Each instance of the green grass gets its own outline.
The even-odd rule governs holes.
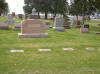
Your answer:
[[[52,30],[53,29],[47,31],[49,35],[49,37],[47,38],[18,38],[18,33],[20,33],[20,31],[6,30],[0,30],[0,74],[95,74],[100,74],[100,35],[96,35],[95,32],[97,32],[97,24],[100,22],[91,21],[86,23],[88,24],[89,22],[90,26],[90,32],[89,34],[85,34],[81,33],[80,32],[79,28],[74,28],[66,30],[63,32],[56,31]],[[23,53],[12,53],[8,52],[12,49],[22,49],[26,51]],[[51,52],[39,52],[38,49],[40,48],[48,48],[52,50]],[[62,48],[73,48],[76,50],[72,51],[62,51]],[[97,49],[92,51],[86,51],[88,50],[84,49],[88,47],[92,47]]]

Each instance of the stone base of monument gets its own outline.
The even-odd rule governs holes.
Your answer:
[[[100,32],[96,32],[95,34],[100,34]]]
[[[20,33],[17,35],[21,38],[33,38],[44,37],[48,37],[48,33],[42,33],[36,34],[38,33],[34,34],[24,34]]]
[[[76,25],[76,28],[80,28],[81,26],[80,25]]]
[[[83,33],[89,33],[89,29],[87,28],[80,28],[80,32]]]
[[[54,30],[59,31],[64,31],[64,27],[54,27],[53,26]]]
[[[39,19],[38,15],[34,15],[30,14],[29,17],[29,19]]]
[[[14,30],[21,30],[21,24],[15,24],[14,26]]]
[[[14,27],[13,31],[14,30],[20,30],[22,29],[18,27]]]

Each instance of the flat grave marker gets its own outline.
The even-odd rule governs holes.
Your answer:
[[[64,51],[73,51],[75,49],[71,48],[63,48]]]
[[[24,50],[19,50],[14,49],[10,50],[10,52],[14,53],[19,52],[24,52]]]
[[[52,50],[50,49],[39,49],[40,52],[50,52]]]

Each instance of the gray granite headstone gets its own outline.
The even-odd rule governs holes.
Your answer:
[[[57,17],[55,17],[54,28],[54,30],[63,31],[64,31],[64,18],[61,16]]]
[[[14,20],[12,14],[8,14],[8,18],[6,22],[6,23],[10,24],[14,24]]]
[[[71,25],[72,27],[76,27],[76,22],[74,16],[72,19]]]

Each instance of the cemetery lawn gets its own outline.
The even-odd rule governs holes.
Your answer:
[[[76,28],[68,29],[63,32],[55,31],[51,29],[52,30],[47,30],[49,37],[47,38],[18,38],[18,33],[20,33],[20,31],[6,30],[0,30],[0,74],[100,74],[100,35],[96,35],[95,32],[97,32],[98,26],[97,28],[97,24],[100,22],[94,21],[88,21],[87,23],[91,24],[90,25],[90,32],[89,34],[85,34],[81,33],[80,32],[79,28]],[[23,49],[24,51],[24,53],[12,53],[9,51],[13,49]],[[39,52],[38,49],[41,48],[45,49],[50,49],[53,51],[49,52]],[[73,48],[76,50],[72,51],[63,51],[62,48]],[[85,49],[89,47],[97,48],[95,50],[91,51]],[[2,22],[1,20],[0,22]]]

